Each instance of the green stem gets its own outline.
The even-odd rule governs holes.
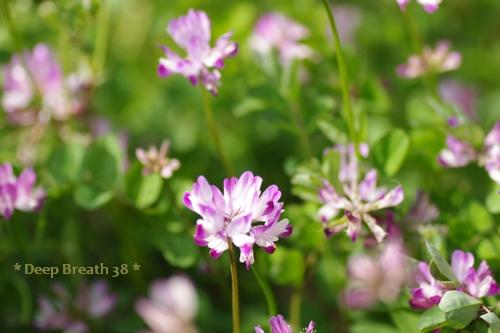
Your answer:
[[[7,0],[0,0],[0,10],[3,15],[4,20],[12,40],[14,47],[14,49],[19,53],[22,49],[22,44],[17,33],[11,14],[9,4],[8,6]]]
[[[299,286],[294,288],[292,294],[290,304],[290,320],[291,326],[295,329],[299,329],[300,325],[301,317],[301,311],[303,286],[302,284]]]
[[[101,0],[99,11],[98,18],[96,33],[94,44],[94,50],[92,62],[94,74],[97,78],[101,77],[104,69],[106,57],[110,25],[110,18],[109,5],[106,0]]]
[[[233,245],[229,240],[229,245],[230,267],[231,275],[232,297],[232,311],[233,329],[233,333],[240,333],[240,321],[239,300],[239,292],[238,281],[237,264]]]
[[[311,149],[303,117],[302,116],[299,107],[297,103],[292,103],[290,106],[291,111],[294,122],[297,129],[302,148],[305,157],[308,158],[312,156]]]
[[[348,78],[347,70],[341,45],[340,39],[335,20],[332,9],[327,0],[322,0],[323,3],[328,16],[331,29],[335,45],[336,56],[341,82],[343,101],[343,114],[346,122],[347,122],[349,134],[352,141],[354,144],[358,156],[359,154],[359,139],[357,133],[356,134],[355,118],[352,106]]]
[[[275,299],[271,289],[268,283],[262,278],[257,270],[253,265],[252,267],[252,271],[254,274],[261,288],[266,300],[269,314],[270,317],[276,315],[277,313],[277,308]]]
[[[210,97],[208,92],[202,87],[201,88],[202,91],[203,107],[207,124],[207,125],[211,134],[214,147],[219,158],[222,164],[224,169],[227,176],[231,176],[234,175],[234,171],[231,165],[222,148],[221,140],[213,114],[211,106]]]

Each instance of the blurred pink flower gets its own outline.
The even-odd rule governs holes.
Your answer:
[[[358,162],[353,145],[344,145],[338,144],[334,149],[340,153],[340,168],[338,177],[341,184],[343,195],[339,194],[329,181],[324,180],[323,186],[319,191],[319,197],[323,205],[318,212],[319,219],[324,224],[325,232],[328,236],[341,231],[345,229],[349,237],[355,242],[362,228],[363,221],[371,232],[380,243],[386,236],[386,231],[379,226],[375,218],[368,213],[375,211],[399,205],[403,201],[404,195],[402,187],[398,186],[391,190],[389,190],[384,187],[377,187],[377,172],[374,168],[367,173],[362,181],[359,181],[359,171]],[[366,157],[368,153],[368,145],[361,145],[360,149],[362,155]],[[335,219],[341,212],[342,210],[344,217],[340,219]]]
[[[209,91],[216,96],[221,76],[219,69],[223,68],[225,59],[236,55],[238,48],[237,43],[231,41],[232,33],[227,33],[221,36],[216,42],[215,47],[210,47],[211,31],[211,24],[206,12],[190,9],[186,15],[170,21],[167,28],[167,32],[179,46],[186,51],[186,58],[181,57],[166,47],[163,47],[165,57],[159,59],[158,73],[160,77],[166,77],[175,74],[181,74],[190,80],[193,85],[201,84]]]
[[[283,203],[279,201],[281,193],[276,185],[271,185],[261,194],[262,177],[255,176],[252,172],[246,171],[238,178],[234,177],[225,179],[223,194],[215,185],[210,185],[204,177],[200,176],[190,192],[186,192],[184,196],[184,205],[201,216],[197,223],[194,238],[197,245],[210,247],[210,256],[217,258],[229,248],[229,241],[240,249],[240,262],[245,263],[248,270],[254,262],[253,245],[261,246],[267,253],[273,253],[276,247],[275,242],[284,237],[288,237],[292,231],[292,227],[287,219],[280,220],[283,209]]]
[[[500,121],[497,121],[491,130],[487,135],[484,141],[482,150],[477,150],[470,144],[451,135],[448,135],[446,142],[446,147],[439,153],[438,160],[441,165],[445,167],[461,167],[467,165],[473,161],[477,161],[479,165],[485,168],[489,175],[496,183],[500,184]]]
[[[6,219],[10,219],[15,209],[22,211],[29,212],[37,211],[42,207],[45,196],[45,191],[40,187],[35,187],[36,179],[36,173],[30,168],[25,168],[17,178],[14,174],[12,166],[10,163],[5,163],[0,165],[0,214]]]
[[[422,191],[418,191],[416,199],[406,217],[407,220],[413,222],[417,225],[429,223],[437,219],[439,215],[439,211],[437,207],[430,201],[429,194]]]
[[[273,50],[278,50],[282,65],[287,65],[295,59],[305,59],[310,58],[313,54],[312,49],[303,44],[300,44],[300,40],[306,38],[309,34],[308,28],[294,21],[288,17],[282,14],[273,12],[262,15],[257,22],[250,40],[250,44],[252,49],[259,54],[265,56],[269,56]]]
[[[178,275],[168,279],[155,281],[151,286],[150,291],[150,298],[144,298],[139,300],[136,304],[136,311],[144,320],[151,330],[150,333],[196,333],[197,330],[193,323],[198,310],[198,297],[195,288],[190,280],[186,277]]]
[[[493,277],[488,265],[485,261],[481,262],[477,270],[474,267],[474,256],[470,253],[459,250],[455,250],[452,255],[452,259],[451,268],[457,279],[458,285],[454,288],[447,287],[432,276],[428,264],[422,261],[418,265],[418,271],[416,277],[416,281],[419,286],[411,290],[412,297],[409,304],[413,307],[425,309],[439,303],[443,294],[448,290],[457,290],[465,292],[476,298],[481,298],[487,296],[494,296],[500,293],[500,289]]]
[[[449,79],[441,82],[439,88],[440,94],[443,100],[458,107],[470,120],[475,120],[477,117],[475,111],[477,99],[476,91],[472,88],[466,85],[460,83],[454,80]]]
[[[418,3],[423,7],[426,12],[431,13],[432,13],[438,10],[440,4],[441,4],[442,0],[417,0]],[[406,9],[407,5],[412,1],[410,0],[396,0],[402,11]]]
[[[344,300],[347,305],[352,308],[367,308],[379,301],[387,303],[393,302],[399,297],[401,290],[407,279],[407,262],[403,248],[400,240],[392,240],[387,243],[378,257],[371,257],[365,254],[353,256],[349,259],[348,266],[349,284],[344,296]]]
[[[180,162],[176,159],[171,158],[168,156],[170,145],[170,141],[164,140],[159,149],[155,146],[151,146],[147,151],[141,148],[136,149],[136,155],[139,161],[143,164],[144,168],[143,170],[144,174],[159,173],[163,178],[167,179],[172,177],[174,171],[180,168]]]
[[[287,323],[283,316],[279,314],[279,315],[270,318],[269,323],[269,324],[271,328],[271,333],[293,333],[291,326]],[[304,328],[304,333],[314,333],[315,325],[316,324],[312,321],[311,320],[307,328]],[[255,326],[255,333],[265,333],[263,329],[259,326]]]
[[[78,292],[75,298],[71,297],[68,291],[60,284],[54,284],[53,289],[56,299],[52,301],[48,298],[43,296],[38,299],[39,309],[35,319],[35,326],[39,329],[44,331],[61,330],[65,332],[78,333],[85,333],[90,332],[87,322],[91,320],[99,319],[107,315],[114,308],[117,298],[116,294],[110,293],[108,289],[108,284],[104,281],[98,281],[93,283],[89,286],[84,283],[80,285]]]
[[[4,93],[2,97],[2,104],[11,122],[21,124],[31,124],[38,121],[46,122],[50,119],[63,120],[82,111],[86,103],[83,92],[88,88],[91,79],[90,75],[80,72],[71,75],[65,79],[61,68],[50,48],[44,44],[37,44],[31,53],[27,52],[21,55],[14,55],[10,63],[4,67]]]
[[[352,44],[354,41],[355,34],[361,23],[362,19],[362,15],[361,10],[357,7],[352,5],[342,4],[340,5],[333,5],[333,12],[334,16],[337,26],[339,35],[341,40],[343,44]],[[327,32],[331,37],[331,30],[328,26]]]
[[[451,71],[457,69],[461,64],[461,53],[450,50],[450,43],[447,41],[440,41],[437,45],[435,49],[428,48],[428,47],[423,50],[422,54],[411,55],[408,60],[407,63],[399,65],[396,70],[396,73],[400,76],[404,78],[412,79],[420,77],[430,72],[435,72],[437,73]]]

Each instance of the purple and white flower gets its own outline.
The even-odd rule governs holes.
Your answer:
[[[487,135],[484,141],[482,151],[475,148],[470,144],[451,135],[448,135],[446,142],[447,146],[440,153],[438,159],[439,163],[445,167],[461,167],[475,161],[487,171],[489,175],[496,183],[500,184],[500,121],[497,121],[491,130]]]
[[[349,259],[348,266],[349,284],[344,296],[344,300],[347,305],[352,308],[367,308],[379,301],[387,303],[391,303],[397,299],[407,279],[407,263],[403,247],[400,240],[391,240],[386,245],[378,257],[373,257],[363,254],[354,256]]]
[[[477,118],[476,112],[477,94],[473,87],[463,84],[454,80],[449,79],[440,83],[439,88],[440,94],[444,101],[456,106],[462,112],[466,115],[469,120],[476,120]]]
[[[474,257],[472,253],[464,252],[460,250],[455,250],[452,255],[452,259],[451,268],[457,279],[458,285],[453,289],[434,278],[431,273],[428,264],[424,262],[419,262],[416,281],[419,286],[411,290],[412,297],[409,304],[413,307],[425,309],[439,303],[443,294],[449,290],[458,290],[469,294],[474,297],[479,298],[487,296],[494,296],[500,294],[500,288],[497,284],[486,262],[482,261],[477,269],[474,268]]]
[[[232,33],[227,33],[221,36],[216,42],[214,47],[210,46],[211,32],[211,23],[206,13],[198,10],[190,9],[186,15],[170,21],[167,27],[167,32],[179,46],[186,51],[186,57],[182,58],[167,47],[163,47],[165,57],[159,59],[158,73],[160,77],[167,77],[173,74],[179,74],[189,79],[193,85],[201,84],[209,91],[216,96],[221,76],[220,69],[224,67],[224,62],[226,58],[236,55],[238,48],[237,43],[231,41]]]
[[[433,13],[438,10],[440,4],[441,4],[442,0],[417,0],[418,3],[423,7],[425,11],[429,13]],[[409,3],[412,1],[410,0],[396,0],[402,11],[404,11]]]
[[[153,173],[159,173],[163,178],[167,179],[172,177],[174,171],[180,168],[180,162],[176,159],[168,157],[170,145],[170,141],[164,140],[159,149],[155,146],[151,146],[147,151],[141,148],[136,149],[136,156],[141,163],[144,167],[143,172],[145,175]]]
[[[65,80],[63,72],[51,49],[46,44],[37,44],[31,52],[27,52],[21,55],[14,55],[9,64],[4,67],[4,92],[1,101],[10,121],[17,124],[32,124],[39,121],[45,122],[53,118],[60,121],[65,120],[71,116],[84,110],[86,98],[84,93],[90,84],[91,76],[80,73],[72,74]]]
[[[379,210],[399,205],[404,197],[403,188],[399,185],[390,190],[383,187],[377,187],[378,172],[374,169],[370,170],[360,182],[358,162],[353,145],[344,145],[338,144],[335,148],[340,154],[340,168],[338,177],[342,188],[338,189],[344,193],[339,192],[325,179],[319,193],[320,200],[323,204],[318,213],[320,221],[324,224],[325,232],[328,236],[345,230],[350,238],[355,242],[361,231],[363,221],[379,243],[385,238],[387,232],[377,224],[376,219],[369,213]],[[368,145],[360,145],[360,151],[363,156],[368,155]]]
[[[196,316],[198,309],[198,297],[195,288],[190,280],[186,277],[179,275],[168,279],[155,281],[151,286],[149,294],[151,298],[144,298],[139,300],[136,304],[136,311],[143,319],[151,330],[146,333],[196,333],[197,330],[193,322]]]
[[[271,333],[293,333],[292,328],[286,321],[284,317],[280,314],[278,315],[270,318],[269,323],[269,324],[271,328]],[[311,320],[307,328],[304,328],[304,333],[314,333],[315,331],[315,323]],[[255,333],[265,333],[265,332],[260,326],[256,326],[255,329]]]
[[[263,247],[267,253],[273,253],[276,247],[275,243],[279,238],[288,237],[292,231],[292,227],[287,219],[280,220],[283,209],[283,203],[279,201],[281,193],[276,185],[272,185],[261,192],[262,179],[249,171],[245,171],[239,178],[233,177],[224,180],[224,189],[223,193],[215,186],[208,183],[204,176],[200,176],[194,184],[192,190],[184,194],[184,204],[190,209],[200,215],[194,235],[195,243],[200,246],[205,246],[209,248],[212,257],[217,258],[230,247],[230,242],[240,249],[240,262],[245,263],[248,270],[254,262],[253,245]]]
[[[455,51],[451,51],[449,42],[443,40],[438,43],[435,49],[427,47],[423,50],[422,54],[411,55],[408,59],[407,63],[399,65],[396,70],[396,73],[403,78],[412,79],[421,77],[431,72],[438,73],[452,71],[460,67],[462,59],[460,53]]]
[[[44,331],[63,330],[64,332],[81,333],[85,333],[90,332],[88,321],[102,318],[111,312],[115,305],[117,300],[117,295],[110,292],[106,281],[97,281],[90,285],[82,284],[79,289],[76,297],[71,297],[70,293],[60,284],[53,284],[53,291],[56,297],[54,301],[44,296],[40,297],[38,301],[39,305],[39,309],[35,319],[35,326],[39,329]]]
[[[42,207],[45,196],[45,191],[40,187],[35,187],[36,179],[36,175],[32,168],[24,169],[18,177],[15,176],[11,163],[5,163],[0,165],[0,214],[6,219],[10,219],[15,209],[26,212],[31,212],[39,210]]]
[[[263,56],[269,56],[274,50],[278,51],[281,63],[288,66],[293,60],[298,60],[310,58],[313,54],[312,48],[300,43],[300,41],[309,36],[309,30],[304,26],[294,21],[290,18],[280,13],[272,12],[264,14],[260,17],[255,26],[250,41],[251,48],[257,53]]]

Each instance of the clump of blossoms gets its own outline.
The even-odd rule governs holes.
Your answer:
[[[349,259],[348,266],[349,285],[344,295],[344,300],[347,305],[352,308],[367,308],[379,301],[386,303],[394,302],[398,297],[407,279],[407,262],[401,240],[390,240],[377,258],[363,254],[354,256]]]
[[[291,326],[288,324],[282,315],[278,315],[273,317],[269,320],[269,324],[271,328],[271,333],[293,333]],[[308,327],[304,329],[304,333],[314,333],[315,331],[315,323],[311,320],[308,326]],[[255,333],[265,333],[263,329],[259,326],[255,326]]]
[[[79,289],[76,297],[72,297],[68,291],[60,284],[53,284],[53,291],[56,297],[53,301],[44,296],[40,297],[38,301],[39,305],[39,309],[34,322],[35,326],[40,330],[46,331],[63,330],[64,332],[81,333],[85,333],[90,332],[88,322],[92,320],[100,319],[109,314],[116,304],[117,299],[117,295],[109,291],[107,283],[103,281],[97,281],[90,285],[82,284]]]
[[[251,48],[257,53],[263,56],[269,56],[275,49],[279,54],[280,60],[283,65],[288,65],[294,60],[306,59],[311,57],[313,54],[312,48],[300,43],[300,41],[309,35],[309,30],[304,26],[294,21],[288,17],[279,13],[272,12],[262,15],[257,22],[250,40]]]
[[[500,184],[500,121],[497,121],[484,140],[482,149],[477,149],[469,143],[457,138],[452,135],[448,135],[446,141],[446,147],[440,153],[438,159],[439,163],[445,167],[461,167],[475,161],[487,171],[489,175],[496,183]]]
[[[144,331],[150,333],[196,333],[197,330],[193,323],[198,309],[198,297],[195,288],[190,280],[186,277],[178,275],[168,279],[155,281],[150,287],[149,298],[140,299],[136,304],[136,310],[152,331]]]
[[[32,124],[39,121],[44,122],[53,119],[61,121],[81,112],[86,106],[86,93],[90,85],[91,77],[83,72],[71,74],[66,79],[61,68],[50,48],[44,44],[37,44],[31,52],[13,56],[10,63],[4,67],[4,92],[1,101],[10,121],[17,124]]]
[[[145,175],[153,173],[159,173],[162,177],[166,179],[170,178],[173,174],[173,172],[180,168],[180,163],[178,159],[172,158],[168,156],[170,145],[170,141],[164,139],[159,149],[153,145],[147,150],[140,148],[136,149],[136,156],[141,163],[144,167],[143,172]]]
[[[451,268],[457,279],[458,285],[451,287],[434,278],[431,273],[429,264],[425,262],[419,262],[416,279],[418,287],[411,290],[411,296],[410,305],[415,308],[425,309],[433,306],[439,303],[444,293],[450,290],[456,290],[464,292],[474,297],[479,298],[497,295],[500,293],[500,289],[494,279],[487,263],[483,260],[477,269],[474,268],[474,257],[472,253],[455,250],[452,255],[452,259]]]
[[[190,9],[186,15],[170,21],[167,28],[167,32],[179,46],[183,48],[186,52],[186,57],[183,58],[172,51],[167,47],[163,47],[165,57],[159,59],[158,73],[160,77],[165,77],[175,74],[180,74],[189,79],[193,85],[200,84],[213,94],[217,94],[221,76],[220,69],[223,68],[225,59],[232,56],[236,55],[238,48],[238,44],[230,40],[232,33],[227,33],[221,36],[216,42],[214,47],[210,46],[211,32],[211,24],[206,12]]]
[[[197,223],[194,238],[197,245],[209,247],[211,257],[217,258],[230,247],[229,241],[240,249],[240,262],[245,263],[248,270],[254,262],[253,246],[256,244],[269,253],[273,253],[276,247],[275,243],[279,238],[288,237],[292,231],[292,227],[287,219],[280,220],[283,209],[283,203],[279,201],[281,193],[276,185],[271,185],[261,192],[262,178],[254,175],[251,171],[246,171],[238,178],[234,177],[225,179],[223,193],[215,186],[208,183],[204,176],[200,176],[194,184],[192,190],[184,194],[184,205],[201,216]]]
[[[418,3],[423,7],[425,11],[429,13],[433,13],[438,10],[440,4],[441,4],[442,0],[417,0]],[[404,11],[409,3],[412,1],[410,0],[396,0],[402,11]]]
[[[327,180],[323,180],[323,185],[318,193],[320,200],[323,204],[318,213],[319,218],[324,225],[325,233],[329,236],[345,229],[350,238],[355,241],[360,233],[363,221],[379,243],[382,241],[388,233],[378,225],[376,219],[369,213],[379,210],[399,205],[404,197],[402,186],[397,186],[391,190],[381,187],[377,187],[377,170],[373,169],[367,172],[364,178],[359,182],[360,175],[357,157],[353,145],[345,145],[339,144],[333,149],[340,154],[340,167],[338,178],[341,184],[341,188],[337,189]],[[368,155],[368,145],[360,145],[360,152],[363,157]],[[342,217],[338,218],[342,212]]]
[[[460,67],[462,59],[460,52],[450,51],[450,43],[447,41],[440,41],[434,49],[427,47],[422,51],[422,54],[414,54],[409,57],[407,63],[399,65],[396,70],[396,72],[399,76],[410,79],[418,78],[430,73],[438,73],[452,71]]]
[[[39,210],[42,207],[45,196],[45,191],[40,187],[35,187],[36,179],[36,173],[30,168],[24,169],[18,177],[15,176],[11,163],[5,163],[0,165],[0,214],[6,219],[10,219],[15,209],[26,212],[31,212]]]

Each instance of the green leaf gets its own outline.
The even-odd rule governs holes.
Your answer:
[[[193,266],[197,261],[199,254],[199,249],[194,243],[192,236],[180,234],[163,233],[163,234],[157,236],[156,243],[166,260],[173,266],[185,269]]]
[[[398,329],[394,327],[389,325],[376,322],[360,322],[362,323],[357,323],[353,324],[350,331],[353,333],[365,333],[369,332],[370,333],[399,333]]]
[[[137,208],[142,209],[149,207],[156,202],[161,193],[163,184],[163,180],[158,173],[154,173],[147,175],[143,175],[141,164],[135,163],[128,172],[126,178],[126,191],[127,195],[134,203]]]
[[[395,175],[402,165],[407,155],[410,145],[410,139],[403,130],[396,129],[383,136],[374,146],[374,157],[376,165],[380,168],[383,169],[386,175],[391,176]]]
[[[276,283],[280,285],[289,285],[298,286],[302,282],[305,268],[305,260],[301,252],[295,249],[288,249],[284,247],[278,247],[275,253],[269,257],[271,262],[269,274],[271,279]]]
[[[489,211],[494,214],[499,213],[500,213],[500,194],[499,196],[500,189],[500,185],[496,184],[495,184],[489,192],[486,198],[486,206]]]
[[[418,327],[420,331],[425,332],[432,331],[445,325],[446,323],[446,318],[445,314],[437,305],[426,310],[422,315],[419,322]]]
[[[469,295],[459,291],[453,290],[445,293],[442,298],[439,304],[439,308],[446,314],[447,327],[448,326],[454,329],[462,329],[469,325],[473,320],[477,318],[479,309],[481,305],[481,301],[472,297]]]
[[[469,212],[469,221],[471,221],[476,230],[480,232],[485,232],[491,229],[494,223],[493,219],[484,206],[482,206],[479,202],[474,201],[469,204],[468,210]]]
[[[93,187],[85,185],[79,185],[74,192],[74,198],[77,204],[86,209],[92,210],[97,208],[107,203],[113,197],[113,193],[109,191],[102,191]]]
[[[451,268],[451,267],[446,260],[435,247],[428,242],[425,242],[426,247],[428,252],[437,268],[441,274],[442,274],[451,281],[457,281],[457,279]]]
[[[419,315],[413,312],[401,310],[399,311],[392,311],[391,314],[394,322],[401,332],[408,333],[419,333],[418,327],[420,320]]]
[[[70,143],[68,144],[60,145],[54,149],[54,150],[51,154],[47,163],[47,167],[48,171],[55,181],[62,183],[70,181],[74,181],[77,179],[79,167],[83,158],[85,152],[85,148],[83,145],[75,143]]]
[[[481,319],[488,323],[490,329],[490,333],[500,333],[500,319],[494,313],[490,312],[480,316]]]

